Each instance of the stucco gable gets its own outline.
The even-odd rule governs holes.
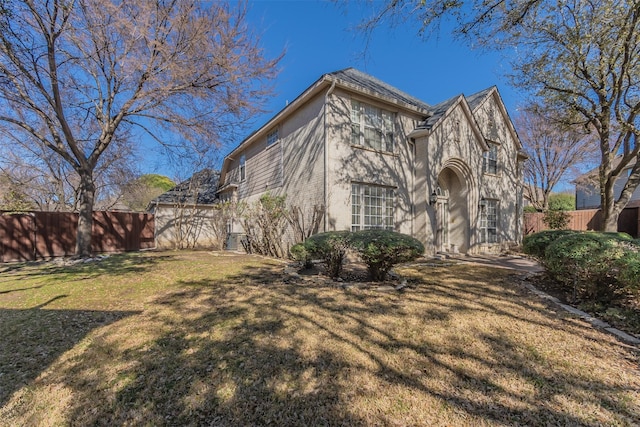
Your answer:
[[[454,110],[458,107],[462,109],[474,134],[479,145],[484,152],[490,149],[465,97],[461,94],[440,103],[434,106],[431,111],[432,115],[422,122],[419,123],[415,130],[407,136],[415,138],[429,134],[434,131],[446,121]]]
[[[523,147],[512,121],[496,86],[493,86],[482,91],[476,93],[467,97],[470,107],[474,115],[489,102],[493,102],[498,109],[504,123],[506,124],[508,131],[516,145],[516,150],[519,151],[518,155],[522,158],[527,158],[528,156],[522,151]]]

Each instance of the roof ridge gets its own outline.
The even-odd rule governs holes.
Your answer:
[[[343,69],[325,74],[327,76],[348,81],[350,83],[358,85],[378,93],[383,96],[392,97],[414,106],[428,111],[431,107],[429,104],[414,96],[380,79],[358,69],[354,67],[348,67]]]

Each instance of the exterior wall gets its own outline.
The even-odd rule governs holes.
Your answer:
[[[215,212],[213,208],[204,206],[193,208],[185,208],[181,211],[179,208],[164,206],[156,206],[154,214],[156,223],[155,241],[157,249],[175,249],[179,242],[177,227],[182,215],[184,225],[182,227],[183,239],[184,247],[205,248],[221,249],[222,236],[218,236],[213,226],[213,216]]]
[[[332,95],[328,104],[327,127],[327,222],[327,230],[350,230],[352,223],[351,187],[353,183],[371,184],[395,188],[395,230],[407,234],[413,234],[412,199],[413,175],[412,156],[413,147],[407,136],[417,123],[417,117],[411,117],[396,107],[387,105],[373,99],[351,94],[342,90],[336,90]],[[394,152],[379,151],[351,144],[351,103],[352,99],[395,113],[394,134]]]
[[[476,120],[483,132],[491,141],[499,144],[498,157],[498,171],[497,175],[483,174],[480,185],[482,197],[499,200],[498,235],[500,244],[485,248],[481,248],[482,251],[495,251],[504,247],[511,243],[520,243],[522,235],[523,181],[523,171],[522,162],[518,157],[519,146],[508,126],[510,121],[509,117],[504,115],[497,92],[493,92],[474,112]]]
[[[236,154],[230,165],[225,184],[238,183],[235,198],[248,204],[252,204],[259,200],[261,196],[268,192],[275,196],[286,195],[288,205],[298,207],[305,213],[307,223],[315,205],[324,205],[324,95],[322,92],[306,103],[266,133],[271,132],[277,128],[279,139],[277,143],[267,147],[266,135]],[[246,158],[246,179],[240,182],[239,157],[244,154]],[[239,221],[234,221],[232,231],[241,233],[243,230]],[[286,243],[291,244],[294,236],[289,232],[285,237]],[[320,231],[324,230],[324,224],[321,224]]]
[[[448,216],[448,226],[456,231],[450,237],[450,243],[455,243],[461,251],[476,251],[478,236],[478,228],[479,214],[478,210],[480,177],[482,176],[482,164],[483,142],[474,130],[472,119],[462,103],[458,103],[450,113],[435,127],[431,131],[429,135],[416,140],[418,176],[423,175],[415,192],[419,198],[417,215],[419,238],[425,242],[427,254],[448,248],[441,248],[437,233],[442,226],[442,213],[438,211],[439,205],[430,205],[427,200],[439,185],[449,191],[449,203],[454,205]]]
[[[396,231],[414,236],[424,243],[427,255],[443,249],[443,220],[448,221],[449,239],[462,252],[474,253],[500,250],[506,245],[520,240],[522,207],[522,168],[518,156],[519,144],[509,126],[510,121],[504,112],[497,92],[492,92],[472,113],[463,98],[432,129],[419,133],[412,133],[424,117],[394,104],[342,88],[327,87],[278,123],[279,142],[268,148],[265,136],[276,128],[260,129],[265,134],[240,151],[235,152],[223,184],[237,183],[236,198],[251,204],[267,191],[275,195],[287,194],[287,202],[310,213],[314,205],[325,205],[327,211],[319,231],[350,230],[352,223],[352,207],[351,192],[353,183],[392,187],[395,194],[394,222]],[[375,150],[351,144],[351,103],[353,99],[394,113],[394,152]],[[498,244],[481,244],[479,203],[482,197],[499,201]],[[499,145],[497,174],[483,174],[483,156],[487,139]],[[443,216],[443,204],[429,205],[429,197],[439,186],[449,192],[449,217]],[[246,157],[246,181],[239,182],[239,159],[243,153]],[[239,225],[232,231],[242,232]],[[287,235],[285,239],[291,241],[293,236]]]

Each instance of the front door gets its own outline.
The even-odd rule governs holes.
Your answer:
[[[447,190],[443,190],[439,185],[436,192],[437,196],[437,202],[436,207],[437,217],[436,215],[437,225],[436,246],[440,252],[445,252],[449,250],[450,242],[450,229],[449,231],[450,216],[449,199]]]

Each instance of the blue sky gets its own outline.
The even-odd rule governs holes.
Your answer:
[[[353,67],[370,74],[430,104],[434,104],[461,93],[469,95],[493,85],[497,85],[512,118],[523,98],[508,85],[505,76],[510,64],[498,55],[471,50],[461,42],[454,42],[450,33],[444,30],[424,42],[417,34],[418,27],[415,23],[392,29],[381,27],[373,35],[367,47],[363,34],[354,30],[355,26],[372,13],[375,6],[361,2],[339,2],[308,0],[255,0],[249,2],[248,22],[251,28],[261,36],[261,44],[269,57],[275,57],[284,51],[285,55],[279,65],[280,73],[274,84],[276,94],[265,107],[269,112],[255,117],[251,130],[258,128],[323,74],[349,67]],[[147,165],[151,169],[142,172],[155,172],[171,176],[170,172],[158,169],[158,165]],[[228,142],[220,154],[225,155],[241,140]]]

